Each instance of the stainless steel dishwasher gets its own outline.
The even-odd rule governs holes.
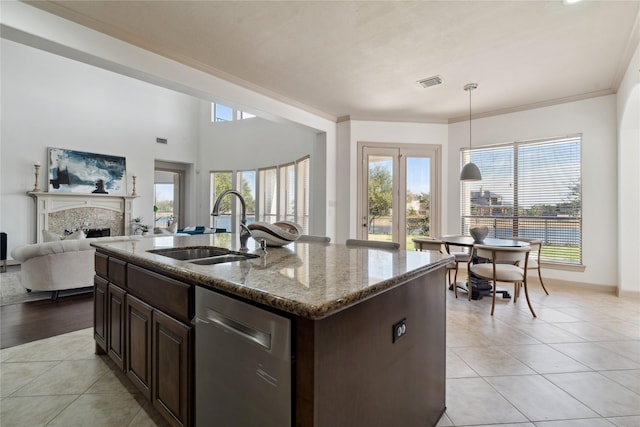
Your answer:
[[[291,412],[292,405],[290,320],[262,309],[196,285],[195,295],[196,307],[196,378],[196,427],[244,427],[248,426],[275,427],[291,426]]]

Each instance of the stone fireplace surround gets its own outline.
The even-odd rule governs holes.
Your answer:
[[[138,196],[100,194],[56,193],[50,192],[27,192],[36,201],[36,243],[42,243],[42,230],[48,230],[61,235],[67,230],[71,230],[95,228],[110,228],[111,236],[127,235],[131,234],[131,226],[133,200]]]

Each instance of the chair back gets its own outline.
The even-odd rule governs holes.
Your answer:
[[[347,246],[362,246],[371,248],[386,249],[390,249],[394,250],[399,249],[400,245],[396,242],[377,241],[365,240],[353,239],[349,239],[345,241]]]
[[[326,236],[306,235],[305,236],[304,234],[299,236],[298,241],[314,242],[329,243],[330,243],[331,239],[331,238]]]
[[[537,260],[539,258],[541,250],[542,244],[542,240],[533,238],[514,237],[513,240],[515,240],[529,243],[529,245],[531,249],[531,253],[535,255]]]
[[[488,259],[495,263],[507,263],[514,264],[521,261],[525,261],[525,266],[528,259],[528,255],[531,250],[531,246],[513,247],[503,247],[477,244],[479,245],[474,245],[473,249],[477,257]]]
[[[443,253],[446,253],[446,249],[444,247],[444,243],[442,240],[434,238],[415,238],[411,240],[413,240],[414,244],[416,250],[424,250],[435,251]]]

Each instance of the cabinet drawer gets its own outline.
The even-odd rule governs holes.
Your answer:
[[[121,287],[126,287],[126,270],[127,262],[111,257],[109,257],[108,262],[108,277],[109,281]]]
[[[95,256],[95,270],[96,274],[106,279],[108,278],[108,256],[104,254],[100,253],[96,251]]]
[[[193,291],[192,286],[139,267],[129,264],[127,268],[127,278],[128,290],[148,304],[174,317],[184,323],[188,324],[193,316]]]

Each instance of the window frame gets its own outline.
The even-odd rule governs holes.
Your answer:
[[[543,241],[541,260],[544,264],[570,267],[583,266],[583,241],[582,152],[582,133],[563,136],[518,141],[473,148],[462,147],[460,151],[460,167],[470,161],[478,164],[484,179],[476,182],[460,182],[460,232],[467,236],[471,224],[489,225],[489,236],[501,238],[535,238]],[[561,203],[559,198],[562,193],[569,193],[573,198]],[[549,167],[565,161],[571,167]],[[497,201],[498,196],[502,196],[507,202]],[[555,164],[549,158],[552,154],[557,160]],[[511,168],[510,177],[506,175]],[[563,156],[557,155],[564,150]],[[557,215],[552,215],[554,208]],[[565,180],[570,176],[571,182]]]

